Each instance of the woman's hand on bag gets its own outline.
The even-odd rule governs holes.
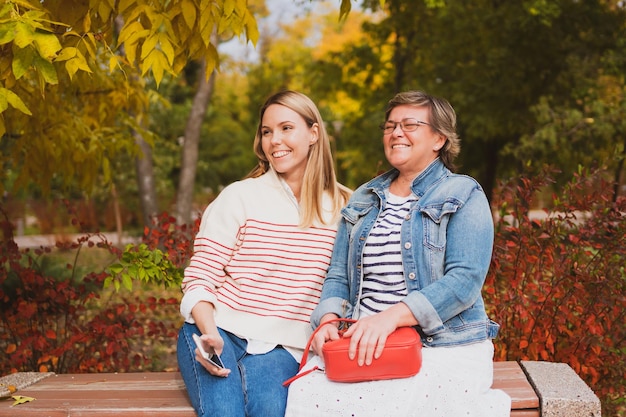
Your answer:
[[[374,358],[379,358],[383,351],[387,337],[396,329],[395,324],[382,319],[379,313],[373,316],[361,318],[355,323],[345,332],[344,337],[350,337],[349,358],[352,360],[357,359],[359,366],[371,364]]]
[[[324,343],[330,340],[338,340],[340,337],[338,327],[338,323],[330,323],[322,326],[314,337],[311,346],[314,352],[319,356],[323,358],[322,353],[322,347]],[[320,323],[324,323],[327,321],[338,318],[338,316],[334,314],[327,314],[322,317]]]
[[[418,324],[408,307],[403,303],[398,303],[384,311],[372,316],[361,318],[355,323],[345,332],[344,336],[351,339],[349,350],[349,356],[351,360],[357,358],[359,366],[371,364],[373,360],[379,358],[382,354],[388,336],[399,327]]]

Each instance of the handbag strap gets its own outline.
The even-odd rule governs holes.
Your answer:
[[[325,325],[338,322],[355,323],[356,321],[355,319],[345,318],[336,318],[324,322],[319,325],[312,333],[308,340],[301,359],[298,373],[293,377],[283,382],[283,386],[287,386],[297,379],[319,369],[318,365],[304,372],[300,372],[305,365],[308,359],[309,350],[313,340],[318,331]]]

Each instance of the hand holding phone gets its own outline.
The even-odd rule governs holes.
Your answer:
[[[204,344],[200,337],[197,334],[193,334],[192,336],[197,347],[200,352],[201,356],[210,363],[215,366],[221,369],[224,369],[224,366],[219,355],[217,354],[211,349],[212,353],[207,352],[204,347]]]

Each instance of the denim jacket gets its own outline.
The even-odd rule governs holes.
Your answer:
[[[491,259],[494,235],[493,220],[488,202],[480,185],[470,177],[451,173],[438,158],[426,168],[413,182],[412,191],[419,198],[412,206],[401,227],[402,261],[408,294],[403,300],[418,321],[417,329],[424,345],[430,347],[468,344],[496,337],[500,326],[487,318],[481,292]],[[334,313],[341,317],[357,318],[363,277],[363,250],[366,239],[386,202],[386,191],[399,172],[394,169],[357,188],[342,213],[330,265],[324,283],[320,301],[311,318],[313,327],[319,326],[321,318],[328,313]]]

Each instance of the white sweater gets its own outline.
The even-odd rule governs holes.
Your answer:
[[[272,169],[260,177],[239,181],[227,186],[206,209],[194,245],[194,253],[185,271],[182,285],[183,293],[180,309],[185,321],[192,323],[191,309],[201,300],[214,303],[216,323],[219,327],[240,337],[300,349],[305,347],[310,327],[309,323],[310,315],[318,302],[322,286],[329,264],[336,232],[336,224],[318,225],[305,229],[298,228],[299,214],[296,201]]]

